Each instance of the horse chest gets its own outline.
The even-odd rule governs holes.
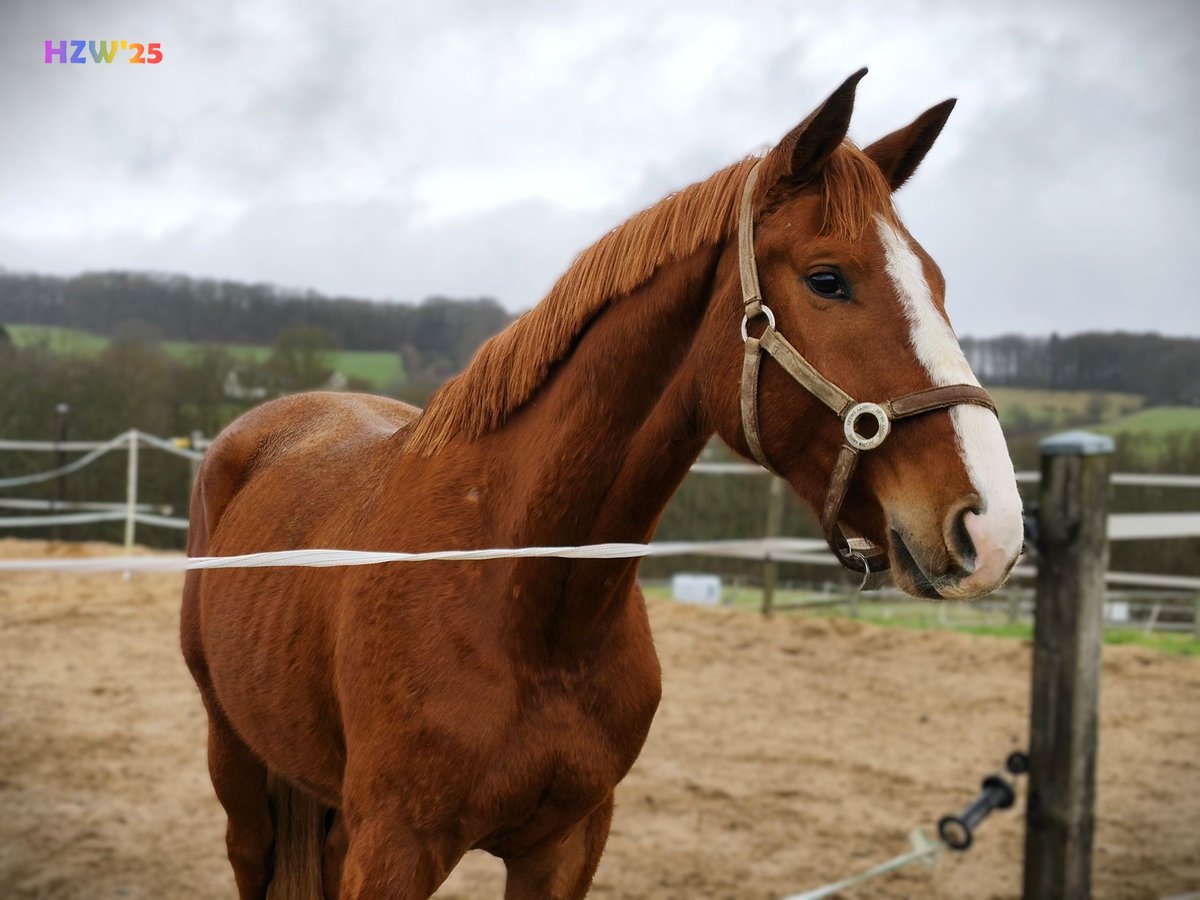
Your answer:
[[[657,701],[657,686],[648,685],[637,691],[623,690],[620,696],[576,691],[541,700],[537,706],[530,706],[530,714],[519,730],[518,743],[534,750],[538,768],[550,770],[556,779],[569,789],[576,787],[585,788],[593,782],[610,787],[618,781],[633,763],[644,741]]]
[[[570,675],[547,676],[525,687],[519,702],[529,714],[523,717],[525,745],[538,744],[557,762],[558,771],[587,779],[595,774],[607,781],[609,788],[626,773],[640,752],[661,696],[661,671],[651,645],[635,640],[625,640],[592,655]]]
[[[495,793],[506,796],[499,813],[491,824],[489,837],[479,845],[494,852],[515,853],[573,825],[607,798],[635,761],[645,739],[659,696],[658,679],[648,677],[646,683],[627,689],[622,696],[591,697],[576,684],[569,690],[540,690],[538,703],[530,702],[522,725],[509,736],[506,750],[497,757],[485,795]]]

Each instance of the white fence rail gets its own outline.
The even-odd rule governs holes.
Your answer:
[[[132,429],[106,441],[65,441],[61,442],[0,440],[0,451],[55,452],[84,452],[83,456],[63,466],[31,474],[0,479],[0,488],[29,486],[65,477],[84,468],[109,453],[124,450],[127,456],[126,498],[124,503],[104,502],[89,502],[70,504],[49,500],[0,499],[0,506],[19,509],[50,509],[47,515],[0,516],[0,529],[20,529],[123,521],[124,525],[124,544],[127,551],[133,548],[138,524],[182,530],[188,527],[188,519],[171,516],[171,507],[156,507],[138,502],[139,449],[143,446],[163,451],[193,462],[201,460],[204,454],[180,441],[168,440]],[[57,512],[65,507],[84,511]]]

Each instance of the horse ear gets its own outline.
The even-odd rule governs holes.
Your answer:
[[[909,125],[894,132],[867,147],[865,153],[878,165],[894,191],[904,184],[915,171],[930,149],[943,128],[956,103],[956,99],[948,99],[927,110]]]
[[[849,126],[857,84],[867,72],[865,66],[847,78],[821,105],[786,135],[764,160],[768,173],[764,181],[768,186],[784,176],[802,182],[808,181],[818,174],[830,156],[845,139]]]

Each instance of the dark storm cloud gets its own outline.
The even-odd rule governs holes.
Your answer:
[[[1122,327],[1199,333],[1200,319],[1189,268],[1200,226],[1200,204],[1192,150],[1198,141],[1194,3],[851,3],[830,5],[690,3],[365,4],[256,2],[182,5],[54,1],[6,6],[0,48],[0,108],[8,135],[0,148],[0,265],[55,272],[124,267],[262,280],[332,292],[409,299],[431,294],[494,295],[515,309],[533,304],[579,249],[637,209],[782,135],[855,66],[868,63],[851,136],[867,143],[948,95],[961,97],[946,133],[899,202],[907,223],[949,274],[951,307],[958,330],[977,334]],[[161,40],[167,57],[159,68],[45,66],[40,41],[73,37]]]

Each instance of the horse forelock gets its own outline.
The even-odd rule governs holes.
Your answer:
[[[893,224],[897,221],[890,185],[878,166],[860,149],[849,141],[844,141],[841,147],[829,158],[821,173],[821,234],[849,241],[862,240],[868,231],[874,232],[877,219]]]
[[[644,286],[662,266],[728,240],[736,231],[740,195],[755,158],[747,158],[721,170],[705,180],[678,191],[627,220],[582,252],[539,304],[482,345],[469,366],[436,391],[424,412],[407,433],[405,447],[411,451],[430,456],[454,439],[473,440],[502,426],[545,382],[555,364],[565,358],[589,323],[613,300]],[[892,221],[895,217],[886,178],[863,152],[848,141],[832,154],[820,177],[822,233],[852,239],[860,239],[879,214]]]

